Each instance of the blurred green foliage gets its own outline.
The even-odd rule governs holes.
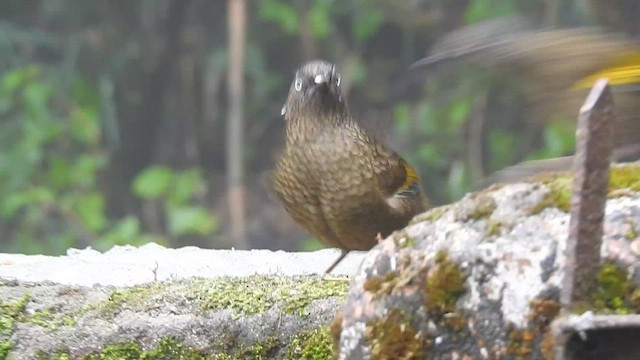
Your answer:
[[[133,183],[133,190],[135,194],[147,201],[157,201],[161,203],[167,217],[168,227],[168,234],[173,237],[178,237],[188,235],[200,235],[204,236],[212,234],[218,226],[214,216],[205,207],[194,205],[192,202],[196,193],[204,191],[206,185],[199,169],[177,172],[165,166],[150,166],[137,176]]]
[[[172,246],[193,244],[224,247],[226,196],[219,180],[226,170],[224,159],[226,100],[226,13],[223,1],[201,2],[166,0],[110,3],[70,0],[0,2],[0,251],[60,254],[70,247],[92,246],[104,250],[116,244],[140,244],[153,241]],[[409,64],[421,57],[440,36],[456,27],[519,11],[551,21],[570,19],[573,25],[600,21],[586,10],[592,0],[433,0],[392,2],[383,0],[263,0],[248,3],[246,115],[248,230],[253,246],[311,250],[319,245],[297,228],[282,225],[290,220],[268,196],[262,180],[281,144],[283,128],[279,114],[294,69],[310,57],[324,58],[340,65],[353,114],[365,121],[382,117],[389,120],[383,127],[394,146],[420,170],[427,194],[438,203],[452,202],[471,190],[483,175],[522,160],[567,155],[574,147],[573,123],[562,120],[528,125],[519,85],[465,68],[425,79],[410,96],[394,96],[389,90]],[[615,15],[634,5],[625,0],[610,2]],[[483,121],[481,133],[471,125]]]
[[[0,226],[4,239],[12,240],[6,250],[27,253],[47,253],[58,254],[73,246],[89,245],[105,250],[116,244],[140,245],[150,241],[167,244],[166,236],[172,238],[191,235],[211,235],[217,228],[215,217],[209,210],[193,204],[193,196],[205,186],[199,169],[177,172],[167,167],[152,166],[144,170],[133,182],[133,193],[146,201],[158,201],[168,224],[166,234],[144,232],[137,217],[129,215],[121,219],[110,218],[106,207],[105,194],[101,192],[99,184],[101,172],[109,160],[108,151],[101,145],[100,104],[97,90],[80,77],[73,80],[69,94],[60,101],[55,76],[35,64],[8,71],[0,81],[0,111],[4,120],[0,125],[0,201]]]

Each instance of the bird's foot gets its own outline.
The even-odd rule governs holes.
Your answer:
[[[342,251],[339,257],[329,266],[325,272],[325,275],[329,274],[347,255],[349,251],[347,250],[342,250]]]

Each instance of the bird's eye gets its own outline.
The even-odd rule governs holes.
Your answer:
[[[302,79],[298,78],[296,78],[294,86],[296,90],[296,91],[300,91],[302,88]]]
[[[341,76],[338,74],[336,77],[336,82],[337,86],[340,86],[341,82]]]

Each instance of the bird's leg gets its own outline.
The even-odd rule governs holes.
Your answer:
[[[345,249],[341,250],[341,254],[332,264],[325,272],[325,274],[329,274],[347,255],[349,252],[349,250],[343,250]]]

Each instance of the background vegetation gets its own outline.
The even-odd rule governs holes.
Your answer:
[[[228,109],[228,62],[227,2],[220,0],[8,0],[0,2],[0,252],[61,254],[68,248],[89,246],[104,250],[116,244],[140,245],[152,240],[168,246],[196,245],[213,248],[234,247],[228,225],[225,149]],[[431,45],[445,33],[460,26],[519,11],[551,25],[597,24],[638,37],[640,9],[635,0],[426,0],[422,1],[346,0],[264,0],[247,2],[244,114],[244,153],[247,244],[251,248],[303,249],[315,246],[270,197],[266,178],[283,143],[283,124],[279,113],[295,69],[307,59],[322,58],[339,64],[353,114],[384,136],[420,170],[427,193],[438,203],[451,202],[470,190],[487,173],[525,159],[565,155],[573,150],[573,127],[562,122],[531,128],[524,119],[523,99],[510,81],[490,81],[471,69],[420,80],[419,86],[399,91],[397,83],[407,66],[426,54]],[[473,132],[478,115],[486,118],[483,134]]]

